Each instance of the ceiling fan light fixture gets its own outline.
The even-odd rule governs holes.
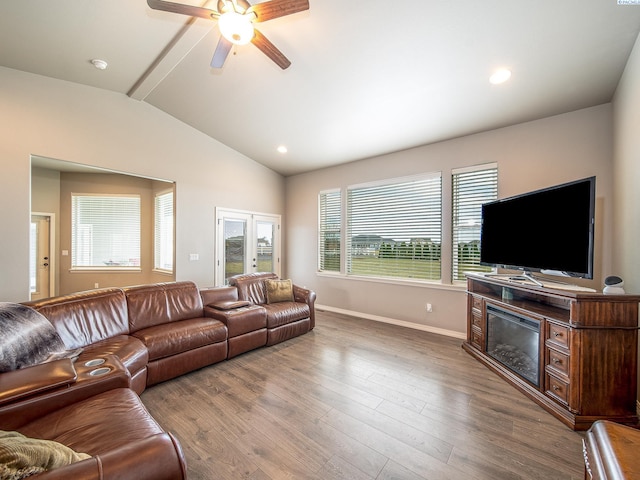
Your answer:
[[[218,24],[222,35],[230,42],[239,45],[243,45],[249,43],[252,39],[254,35],[254,29],[251,21],[251,17],[246,15],[240,14],[234,11],[228,11],[223,13],[218,20]]]
[[[490,83],[496,85],[501,84],[509,80],[512,74],[510,70],[506,68],[502,68],[497,70],[491,75],[489,79]]]

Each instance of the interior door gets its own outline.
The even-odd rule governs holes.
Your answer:
[[[215,280],[217,285],[226,285],[231,276],[242,273],[265,272],[273,272],[280,276],[280,216],[239,211],[218,209],[216,213],[216,257]]]
[[[52,264],[51,257],[52,225],[53,227],[52,214],[32,214],[31,218],[30,231],[30,296],[31,300],[35,300],[48,297],[53,295],[53,274],[54,270]]]

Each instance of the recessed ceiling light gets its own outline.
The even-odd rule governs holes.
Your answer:
[[[489,79],[490,83],[495,85],[503,83],[509,80],[512,74],[510,70],[505,68],[502,68],[497,70],[491,75]]]
[[[100,70],[104,70],[106,69],[108,65],[106,61],[99,59],[92,59],[91,62],[94,66],[96,68]]]
[[[280,153],[284,154],[288,152],[287,146],[281,145],[277,147],[277,151]]]

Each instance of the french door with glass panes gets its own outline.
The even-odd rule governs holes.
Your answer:
[[[215,281],[216,285],[226,285],[231,276],[242,273],[271,272],[281,275],[280,251],[280,215],[273,215],[223,209],[216,209],[216,242]]]

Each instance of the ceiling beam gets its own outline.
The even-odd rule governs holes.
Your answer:
[[[127,93],[129,97],[143,101],[182,61],[187,55],[211,30],[215,26],[215,22],[205,19],[192,17],[178,32],[145,72]]]

